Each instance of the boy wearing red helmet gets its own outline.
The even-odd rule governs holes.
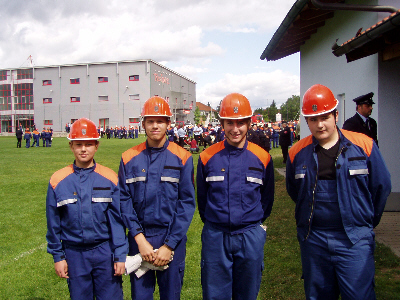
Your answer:
[[[67,278],[71,299],[123,299],[121,275],[125,272],[125,262],[128,246],[120,211],[118,180],[117,173],[95,162],[94,157],[99,145],[99,136],[94,123],[88,119],[82,118],[74,122],[68,136],[70,148],[75,157],[74,163],[54,173],[51,178],[49,183],[46,202],[48,252],[53,255],[56,274],[61,278]]]
[[[195,204],[193,159],[189,152],[166,138],[167,129],[170,124],[171,111],[167,102],[162,98],[156,96],[147,100],[143,106],[142,115],[143,119],[142,124],[147,136],[147,141],[123,152],[119,170],[119,182],[121,194],[121,211],[124,222],[129,231],[128,237],[129,243],[129,255],[135,255],[140,253],[143,259],[157,267],[168,266],[166,270],[150,270],[139,278],[134,273],[130,274],[132,299],[153,299],[156,280],[159,287],[160,299],[179,299],[183,282],[185,263],[187,232],[195,210]]]
[[[247,141],[246,136],[250,126],[252,111],[248,99],[240,94],[234,93],[228,95],[222,100],[219,113],[222,127],[225,131],[225,140],[214,144],[202,152],[199,158],[197,173],[197,196],[199,213],[204,225],[202,233],[201,278],[203,293],[203,299],[244,299],[249,300],[256,299],[259,291],[264,258],[264,246],[266,238],[266,228],[261,225],[271,213],[274,197],[274,170],[271,156],[259,146]]]
[[[317,83],[304,93],[302,111],[312,135],[299,141],[290,150],[286,170],[286,184],[288,193],[296,204],[295,214],[297,227],[297,234],[300,245],[306,299],[338,299],[340,294],[342,300],[349,299],[376,299],[374,289],[374,251],[375,245],[373,228],[378,225],[391,187],[390,175],[377,146],[372,139],[362,134],[338,129],[336,125],[338,117],[337,107],[338,102],[327,87]]]

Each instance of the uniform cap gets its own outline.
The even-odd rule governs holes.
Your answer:
[[[372,99],[372,98],[374,95],[373,91],[372,93],[371,91],[370,93],[360,96],[352,100],[358,105],[365,104],[371,104],[369,105],[375,104]]]

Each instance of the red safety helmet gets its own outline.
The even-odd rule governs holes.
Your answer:
[[[144,118],[145,117],[151,117],[149,116],[158,117],[168,117],[168,118],[172,116],[169,105],[163,98],[156,96],[150,98],[144,103],[141,116]]]
[[[248,99],[244,96],[238,93],[232,93],[228,95],[221,101],[219,115],[221,119],[239,119],[250,118],[252,115],[252,110]]]
[[[328,113],[332,111],[337,108],[339,102],[334,96],[331,90],[325,86],[319,84],[315,84],[308,89],[303,96],[302,113],[304,117],[309,117],[316,116]]]
[[[70,140],[97,140],[100,138],[96,126],[94,122],[88,119],[84,118],[81,118],[77,120],[71,125],[71,129],[69,134],[67,138]]]

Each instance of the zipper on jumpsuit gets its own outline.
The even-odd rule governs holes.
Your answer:
[[[315,203],[315,192],[317,184],[318,178],[318,159],[317,161],[317,171],[316,176],[315,183],[313,191],[313,198],[312,202],[311,213],[308,222],[309,227],[308,232],[305,238],[306,241],[309,236],[311,231],[311,221],[313,214]],[[345,147],[346,146],[343,146],[338,153],[338,154],[335,161],[335,167],[337,166],[337,162],[338,158],[342,152]]]

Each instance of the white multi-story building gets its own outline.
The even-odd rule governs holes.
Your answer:
[[[39,130],[43,127],[50,127],[55,131],[64,131],[66,123],[72,123],[83,116],[90,119],[103,128],[118,126],[140,125],[140,115],[142,106],[147,99],[153,96],[160,96],[169,102],[173,116],[172,121],[193,121],[193,113],[196,101],[196,86],[195,82],[152,60],[141,60],[77,64],[11,69],[0,69],[0,115],[1,125],[0,132],[15,132],[16,126],[31,127],[35,124]]]

